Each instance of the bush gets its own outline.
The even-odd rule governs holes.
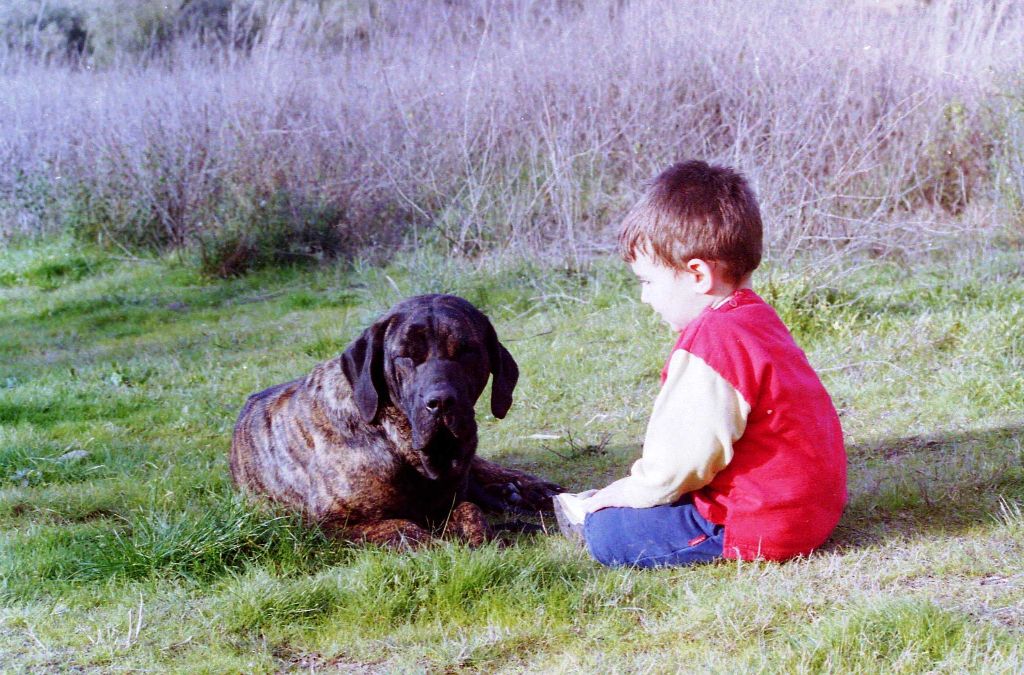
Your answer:
[[[1010,99],[1010,111],[1001,134],[1004,140],[1000,145],[993,177],[1003,210],[1009,224],[1008,233],[1018,246],[1024,242],[1024,83],[1017,83],[1017,94]]]
[[[279,191],[264,199],[258,199],[250,217],[230,224],[200,237],[199,243],[201,268],[204,273],[222,278],[240,275],[250,270],[271,265],[300,264],[333,259],[352,247],[347,238],[345,216],[341,209],[332,205],[314,203],[283,191]]]
[[[90,35],[86,28],[87,17],[81,9],[63,4],[43,3],[36,7],[11,3],[10,7],[0,11],[0,44],[4,44],[8,50],[19,51],[41,60],[61,59],[74,63],[87,55]]]
[[[730,5],[646,0],[583,3],[483,2],[406,4],[373,2],[260,3],[197,0],[165,8],[164,3],[107,4],[124,11],[89,17],[92,70],[0,57],[0,118],[16,121],[1,130],[0,195],[11,193],[25,176],[47,175],[53,197],[44,217],[25,218],[18,203],[7,207],[15,221],[58,221],[61,207],[87,193],[87,231],[157,250],[199,247],[201,259],[227,274],[323,249],[315,234],[280,237],[275,208],[250,207],[252,195],[296,194],[315,211],[340,205],[345,241],[395,244],[412,228],[443,251],[466,254],[511,247],[578,260],[610,245],[610,226],[637,196],[640,185],[670,162],[692,155],[737,166],[749,176],[762,201],[769,257],[812,248],[834,251],[919,249],[962,226],[971,204],[992,205],[1013,175],[1015,103],[1001,94],[1009,75],[1024,67],[1024,8],[1008,0],[977,4],[945,0],[884,12],[864,3],[773,1],[737,10]],[[283,227],[293,233],[318,227]]]

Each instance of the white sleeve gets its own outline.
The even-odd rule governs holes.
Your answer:
[[[715,475],[729,464],[733,456],[733,443],[742,436],[751,407],[731,384],[702,359],[684,350],[676,350],[670,358],[666,380],[657,396],[647,429],[641,458],[634,463],[629,476],[624,479],[618,496],[619,506],[643,508],[677,501],[683,494],[706,486]]]

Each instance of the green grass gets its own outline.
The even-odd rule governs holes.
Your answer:
[[[840,411],[850,455],[850,507],[829,544],[812,557],[783,564],[736,563],[649,572],[602,569],[563,539],[541,536],[475,550],[448,543],[412,554],[334,543],[292,516],[240,500],[229,484],[226,455],[234,419],[247,394],[307,372],[316,362],[334,355],[392,302],[416,292],[460,293],[489,313],[523,372],[508,418],[494,421],[481,404],[481,454],[581,489],[620,476],[636,453],[671,335],[641,304],[625,265],[599,259],[581,272],[521,261],[454,262],[429,253],[403,254],[384,267],[358,265],[260,271],[242,278],[214,282],[174,259],[126,261],[56,240],[0,253],[0,663],[9,671],[121,670],[259,672],[286,670],[573,671],[1020,672],[1024,623],[1024,273],[1017,251],[989,251],[982,266],[972,254],[949,255],[910,266],[880,262],[822,288],[783,268],[765,269],[757,288],[774,302],[826,382]]]

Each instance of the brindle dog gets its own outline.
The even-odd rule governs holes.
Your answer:
[[[370,327],[338,357],[317,365],[308,376],[266,389],[249,397],[236,424],[230,455],[231,474],[237,486],[297,510],[340,537],[388,545],[416,545],[429,541],[435,532],[479,545],[493,536],[481,510],[522,512],[551,510],[551,496],[562,489],[557,485],[476,457],[477,429],[473,407],[491,376],[491,412],[502,419],[510,408],[519,370],[514,359],[499,341],[490,321],[467,301],[451,295],[425,295],[402,301]]]

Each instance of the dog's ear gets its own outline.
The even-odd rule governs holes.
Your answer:
[[[388,395],[383,366],[384,353],[384,338],[386,329],[390,322],[390,316],[380,320],[368,328],[354,341],[348,346],[342,356],[341,363],[343,371],[352,389],[354,401],[364,421],[370,424],[376,418],[381,406],[387,402]]]
[[[486,335],[487,346],[492,377],[491,410],[495,418],[503,419],[512,405],[512,394],[518,380],[519,370],[516,361],[509,352],[499,341],[492,325],[488,320]]]

